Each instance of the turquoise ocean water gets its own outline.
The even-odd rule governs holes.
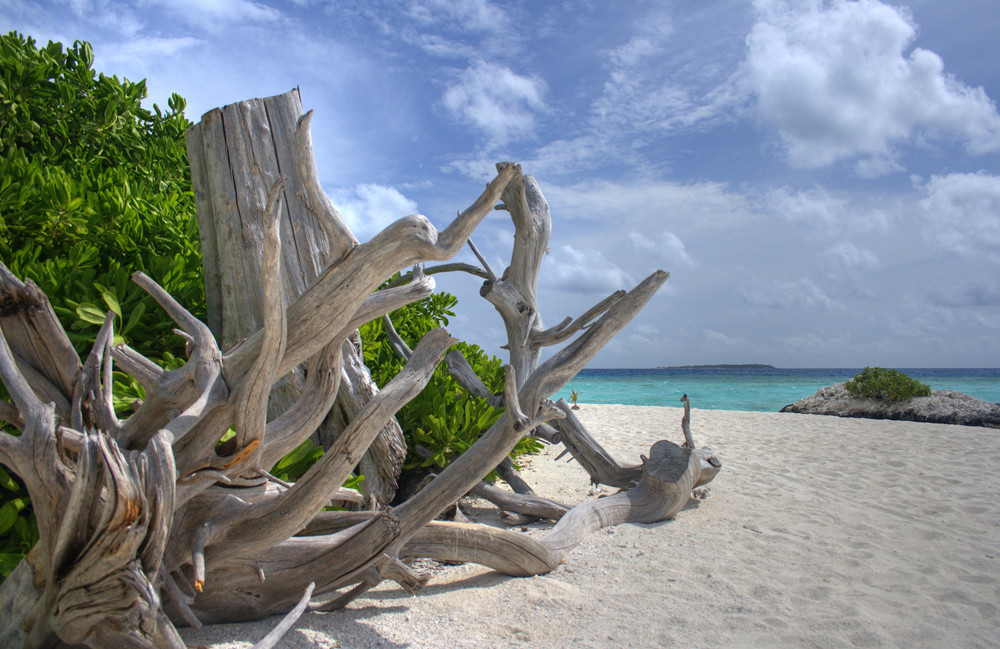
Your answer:
[[[849,380],[862,368],[827,369],[742,368],[734,369],[703,368],[682,369],[584,369],[553,399],[564,398],[569,402],[571,389],[578,393],[580,403],[668,406],[679,406],[681,394],[688,394],[693,408],[752,411],[777,411],[786,405],[813,394],[821,387]],[[1000,369],[896,368],[934,388],[956,390],[986,401],[1000,403]]]

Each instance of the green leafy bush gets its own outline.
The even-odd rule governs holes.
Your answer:
[[[116,333],[141,353],[158,359],[166,350],[179,357],[183,352],[183,341],[172,333],[173,324],[149,296],[129,279],[135,271],[143,270],[199,317],[206,312],[200,248],[183,132],[190,124],[183,112],[185,101],[176,94],[169,99],[169,111],[143,109],[140,102],[146,95],[145,81],[135,82],[95,73],[91,45],[78,41],[66,50],[57,42],[38,49],[33,40],[12,32],[0,37],[0,258],[19,277],[33,279],[45,292],[78,351],[87,350],[108,309],[117,313]]]
[[[502,410],[493,408],[485,399],[473,397],[448,374],[446,364],[442,362],[423,391],[399,411],[396,416],[407,442],[408,454],[404,470],[420,470],[435,466],[444,467],[472,445],[502,414]],[[435,293],[429,297],[391,313],[390,317],[401,338],[412,348],[431,329],[447,325],[458,299],[448,293]],[[383,322],[380,318],[361,327],[365,364],[370,368],[376,384],[383,387],[405,364],[391,348]],[[477,345],[460,342],[454,347],[461,351],[486,387],[494,394],[502,393],[505,379],[502,361],[487,354]],[[520,441],[511,454],[513,458],[540,450],[541,444],[532,438]]]
[[[867,367],[844,385],[852,395],[866,397],[883,401],[904,401],[915,397],[930,396],[931,391],[929,386],[895,370],[877,367]]]
[[[7,577],[38,539],[38,531],[26,489],[13,475],[0,464],[0,518],[0,582]]]
[[[16,276],[33,280],[47,295],[78,353],[89,349],[108,309],[116,314],[116,340],[126,342],[166,367],[176,366],[185,344],[171,332],[174,325],[150,297],[129,280],[138,269],[151,276],[197,315],[205,317],[205,301],[197,226],[183,134],[190,123],[184,116],[185,101],[177,95],[170,97],[168,111],[143,109],[146,85],[97,73],[91,68],[94,56],[90,44],[79,42],[66,49],[57,42],[38,49],[32,39],[13,32],[0,36],[0,258]],[[0,577],[5,577],[37,539],[37,529],[25,489],[5,468],[0,475]],[[115,406],[122,411],[143,394],[140,386],[125,375],[115,374]]]

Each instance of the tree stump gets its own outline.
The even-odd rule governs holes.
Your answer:
[[[304,116],[298,88],[281,95],[235,103],[206,113],[186,134],[202,247],[209,325],[223,349],[242,341],[262,327],[260,293],[256,289],[262,282],[266,195],[280,177],[284,179],[279,220],[281,246],[280,275],[286,308],[310,286],[327,266],[337,263],[358,244],[320,188],[313,162],[308,128],[311,115]],[[330,414],[318,430],[317,440],[325,449],[378,391],[362,361],[360,338],[354,337],[342,346],[340,391]],[[365,478],[361,486],[372,509],[392,502],[407,448],[397,421],[392,417],[359,464]],[[268,420],[285,413],[302,395],[307,369],[300,364],[273,385],[268,402]],[[330,367],[313,367],[313,372],[334,369]],[[308,150],[308,155],[299,156],[299,149]]]

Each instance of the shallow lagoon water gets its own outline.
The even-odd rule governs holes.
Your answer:
[[[584,369],[564,388],[555,395],[554,399],[563,398],[570,402],[571,389],[577,392],[581,403],[663,406],[678,406],[681,395],[687,393],[693,408],[720,410],[757,411],[778,411],[784,406],[815,393],[819,388],[848,380],[859,372],[861,368],[817,368],[801,369],[769,368],[740,368],[736,369],[702,368],[681,369],[665,368],[661,369]],[[985,401],[1000,402],[1000,369],[898,368],[903,372],[927,384],[934,390],[956,390]]]

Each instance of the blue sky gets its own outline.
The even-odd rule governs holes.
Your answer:
[[[215,107],[300,86],[304,105],[315,110],[313,137],[323,185],[363,240],[395,218],[420,211],[440,226],[475,199],[499,160],[514,160],[537,178],[553,210],[553,232],[540,283],[541,315],[547,326],[579,314],[614,289],[629,288],[658,267],[672,276],[648,306],[591,364],[595,367],[639,367],[699,363],[770,363],[784,367],[919,366],[1000,367],[1000,66],[1000,5],[993,0],[846,1],[550,2],[468,0],[255,2],[248,0],[179,0],[30,2],[0,0],[0,28],[30,35],[40,42],[89,40],[96,51],[96,69],[135,80],[147,78],[151,101],[165,105],[171,91],[186,97],[191,120]],[[448,329],[500,356],[504,326],[470,275],[438,275],[438,287],[460,297],[459,314]],[[499,211],[473,237],[495,269],[508,261],[513,228]]]

